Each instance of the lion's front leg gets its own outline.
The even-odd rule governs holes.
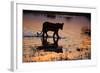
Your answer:
[[[58,38],[60,37],[58,33],[58,29],[56,32],[57,39]]]

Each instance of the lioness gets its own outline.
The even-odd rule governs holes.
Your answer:
[[[59,37],[58,33],[59,29],[63,30],[63,27],[64,23],[53,23],[49,22],[45,22],[44,21],[42,30],[43,34],[43,38],[45,35],[45,33],[47,38],[48,36],[47,32],[49,31],[53,31],[54,32],[53,36],[54,38],[56,34],[57,37]]]

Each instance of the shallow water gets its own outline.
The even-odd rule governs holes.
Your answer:
[[[61,39],[53,38],[49,38],[33,37],[24,37],[24,41],[23,46],[24,44],[23,51],[23,62],[40,62],[45,61],[43,62],[48,61],[55,61],[70,60],[90,59],[90,55],[91,51],[90,52],[90,47],[85,47],[88,49],[86,50],[83,49],[82,52],[80,46],[81,46],[81,42],[72,41],[72,40],[67,38]],[[84,46],[88,45],[90,44],[87,44]],[[90,41],[89,39],[88,41]],[[70,42],[72,43],[69,43]]]

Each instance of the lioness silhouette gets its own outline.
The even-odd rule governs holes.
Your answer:
[[[57,36],[57,39],[59,37],[58,33],[59,29],[63,30],[63,27],[64,23],[54,23],[48,22],[44,22],[43,25],[42,30],[43,34],[43,38],[45,35],[45,33],[47,38],[48,36],[47,32],[49,31],[53,31],[54,33],[53,32],[53,37]]]

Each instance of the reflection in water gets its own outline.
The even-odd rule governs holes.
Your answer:
[[[70,42],[68,41],[72,40],[67,38],[67,42],[65,37],[64,39],[62,38],[58,38],[54,37],[56,38],[46,37],[42,38],[44,37],[24,37],[24,41],[23,54],[23,62],[40,62],[51,61],[55,61],[70,60],[78,60],[87,59],[91,59],[91,51],[90,47],[91,49],[90,44],[91,46],[90,42],[91,44],[90,40],[92,40],[88,37],[83,39],[81,43],[79,44],[74,44],[73,40],[71,43],[73,43],[70,45],[69,46]]]
[[[58,43],[58,41],[61,39],[53,37],[53,43],[47,41],[48,37],[42,38],[44,37],[41,38],[42,46],[39,46],[35,49],[47,51],[51,51],[59,53],[62,52],[62,46],[59,46]]]

